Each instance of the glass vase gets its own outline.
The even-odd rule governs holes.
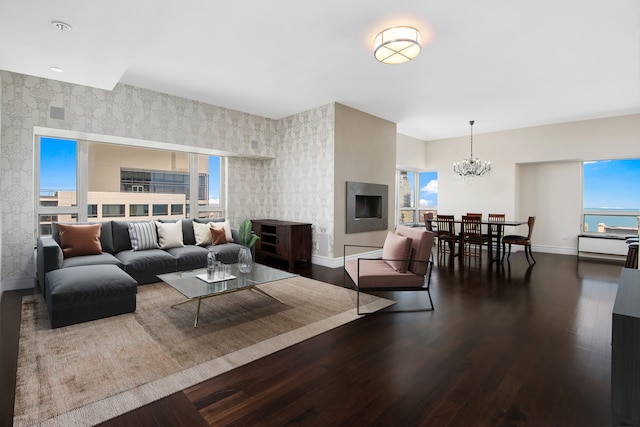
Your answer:
[[[253,263],[252,255],[250,249],[247,247],[241,247],[238,257],[238,268],[241,273],[247,273],[251,272]]]

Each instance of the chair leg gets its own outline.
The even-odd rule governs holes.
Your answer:
[[[503,242],[502,246],[502,250],[501,263],[505,260],[504,259],[506,252],[506,246]]]
[[[357,300],[357,315],[359,315],[361,314],[359,308],[360,310],[359,299],[359,288],[356,284]]]
[[[527,255],[527,260],[530,266],[536,263],[536,261],[533,257],[531,249],[531,245],[525,245],[525,255]],[[529,260],[529,256],[533,262],[532,264]]]
[[[512,246],[513,245],[509,244],[508,249],[508,254],[507,259],[509,262],[510,258],[511,248]]]

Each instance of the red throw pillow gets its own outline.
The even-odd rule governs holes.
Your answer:
[[[383,246],[382,255],[382,259],[391,267],[395,270],[402,273],[406,273],[411,252],[412,239],[404,236],[401,236],[390,231],[389,230]]]
[[[96,224],[68,225],[58,223],[56,225],[59,231],[61,244],[64,258],[86,255],[98,255],[102,253],[102,249],[100,241],[101,229],[101,224],[97,223]]]
[[[216,245],[228,243],[227,242],[225,231],[223,228],[218,229],[212,228],[211,229],[212,241],[212,245]]]

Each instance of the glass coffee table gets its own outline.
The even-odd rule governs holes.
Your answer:
[[[202,299],[208,298],[228,293],[244,290],[254,290],[281,303],[281,301],[256,286],[260,284],[284,279],[297,276],[297,275],[263,265],[254,263],[251,273],[241,273],[238,269],[238,264],[230,264],[231,270],[230,275],[235,277],[228,280],[223,280],[210,283],[197,277],[199,275],[206,275],[206,268],[201,269],[163,274],[156,276],[161,280],[185,296],[186,300],[175,304],[170,307],[173,307],[197,300],[197,307],[195,316],[194,327],[197,327],[198,323],[200,308]]]

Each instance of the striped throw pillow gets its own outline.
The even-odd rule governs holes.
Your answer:
[[[135,251],[139,251],[159,248],[155,222],[128,222],[128,228],[132,249]]]

